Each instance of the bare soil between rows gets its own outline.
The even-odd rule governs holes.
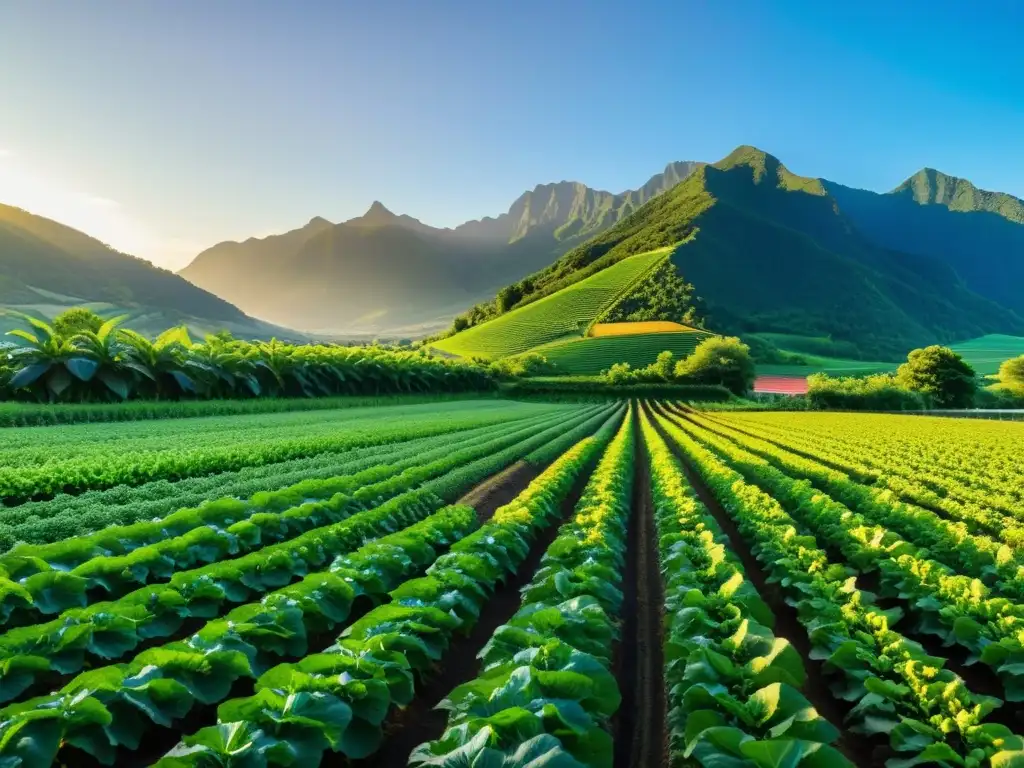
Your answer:
[[[622,701],[613,723],[615,768],[668,768],[669,760],[666,696],[664,686],[664,598],[650,485],[650,474],[647,457],[634,413],[635,446],[633,499],[628,528],[623,611],[624,624],[621,642],[616,652],[614,663]]]
[[[500,507],[509,503],[539,475],[544,468],[520,460],[499,473],[486,480],[460,498],[456,503],[473,507],[481,523],[489,520]]]
[[[216,724],[217,703],[212,705],[195,704],[185,717],[175,722],[172,728],[151,728],[136,751],[119,750],[116,764],[125,768],[139,768],[153,764],[177,744],[183,735],[190,735],[201,728]],[[520,461],[503,471],[483,481],[462,497],[459,503],[466,503],[466,499],[477,500],[477,513],[488,518],[501,506],[519,494],[542,469]],[[337,639],[338,627],[328,631],[308,634],[308,654],[316,653],[332,644]],[[358,620],[373,608],[373,601],[360,597],[353,605],[350,614],[340,626],[346,626]],[[255,692],[253,679],[241,678],[235,681],[229,694],[224,700],[250,696]],[[86,767],[101,765],[94,758],[76,749],[68,749],[69,765]],[[322,765],[347,765],[351,763],[342,756],[327,752]],[[206,623],[206,619],[189,622],[189,629],[199,628]],[[146,645],[161,645],[169,641],[168,637]],[[390,765],[406,765],[404,759]],[[281,663],[294,659],[280,658]],[[359,765],[371,763],[362,760]]]
[[[479,673],[478,653],[490,639],[496,629],[509,621],[521,606],[520,590],[531,581],[545,552],[557,536],[560,526],[570,518],[582,494],[594,465],[593,461],[583,471],[569,494],[560,506],[560,516],[544,529],[533,543],[529,555],[521,564],[515,575],[499,586],[484,607],[478,620],[468,635],[457,636],[445,653],[442,661],[429,679],[418,682],[414,700],[405,708],[392,713],[385,725],[385,739],[383,745],[374,755],[362,760],[349,760],[335,753],[326,754],[322,766],[349,766],[361,768],[393,768],[406,765],[410,753],[420,744],[440,737],[447,726],[447,712],[435,708],[453,689],[475,678]],[[464,496],[459,503],[471,503],[466,499],[481,498],[478,510],[485,521],[497,508],[511,501],[541,470],[521,462],[511,467],[518,482],[511,484],[511,475],[498,482],[509,470],[494,477],[487,485],[489,496],[482,497],[483,486]]]

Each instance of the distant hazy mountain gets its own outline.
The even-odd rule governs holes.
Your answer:
[[[280,330],[256,321],[222,298],[199,288],[173,273],[156,267],[149,262],[114,250],[92,237],[54,221],[11,206],[0,205],[0,309],[11,308],[42,316],[50,316],[69,306],[92,303],[99,311],[128,313],[133,318],[128,324],[145,331],[163,330],[172,325],[186,323],[199,331],[226,328],[243,335],[263,335]],[[5,329],[10,322],[0,324]]]
[[[406,215],[396,215],[376,201],[364,215],[335,225],[319,216],[300,229],[267,238],[221,243],[199,254],[180,275],[265,320],[315,332],[403,334],[413,335],[444,328],[458,311],[493,294],[500,287],[546,266],[573,246],[611,226],[675,184],[701,164],[688,162],[671,164],[639,189],[613,195],[572,181],[541,185],[519,197],[503,215],[466,223],[454,229],[437,229]]]
[[[698,168],[683,181],[530,278],[532,289],[523,302],[569,284],[629,255],[680,243],[672,258],[678,274],[694,285],[711,329],[730,332],[771,331],[831,337],[856,343],[866,354],[899,357],[913,346],[973,337],[991,332],[1024,333],[1023,317],[993,300],[995,277],[990,280],[993,290],[983,290],[960,276],[949,248],[898,249],[894,231],[901,221],[917,221],[917,216],[942,217],[954,228],[976,215],[998,220],[1024,232],[1024,227],[992,213],[952,213],[946,204],[963,205],[964,193],[950,192],[951,183],[941,182],[930,192],[917,184],[884,196],[842,188],[834,195],[835,184],[790,173],[777,159],[753,147],[740,147],[720,162]],[[976,251],[979,277],[987,269],[998,275],[1008,262],[1020,265],[1024,251],[1013,249],[1007,239],[997,252]],[[655,286],[637,286],[629,297],[634,308],[645,301],[666,301]],[[974,204],[1007,210],[1013,207],[986,194],[973,194]],[[879,222],[867,235],[859,227],[865,220]],[[849,213],[847,203],[854,198],[861,204],[856,213]],[[881,214],[901,213],[883,223]],[[1023,282],[1010,283],[1019,293]]]

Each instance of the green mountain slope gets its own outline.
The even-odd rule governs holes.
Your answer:
[[[149,262],[114,250],[90,236],[54,221],[11,206],[0,205],[0,308],[10,308],[48,318],[68,307],[90,303],[105,313],[129,313],[134,327],[149,332],[184,323],[201,330],[229,329],[241,335],[264,335],[280,330],[256,321],[225,300],[195,286],[173,273],[156,267]]]
[[[926,168],[886,195],[852,188],[832,182],[823,182],[845,214],[865,237],[881,247],[932,257],[952,267],[971,290],[1024,315],[1024,215],[1024,202],[1009,195],[980,190],[967,181]]]
[[[680,274],[702,298],[708,327],[721,332],[769,331],[828,336],[856,344],[863,355],[895,359],[915,345],[975,337],[992,332],[1019,333],[1024,324],[1021,317],[969,289],[949,265],[927,256],[883,248],[862,234],[821,180],[794,175],[775,158],[753,147],[740,147],[719,163],[701,167],[670,191],[657,197],[613,227],[572,250],[548,268],[530,277],[526,301],[590,276],[628,256],[661,247],[678,245],[671,258]]]
[[[408,216],[395,215],[377,201],[363,216],[336,225],[318,217],[299,230],[258,240],[222,243],[202,253],[179,274],[197,285],[218,294],[258,317],[311,331],[344,333],[420,335],[446,327],[458,310],[492,296],[502,286],[545,267],[575,245],[621,220],[699,167],[697,162],[672,163],[640,188],[615,195],[570,181],[541,185],[517,198],[506,214],[467,223],[453,229],[436,229]]]
[[[966,179],[949,176],[932,168],[924,168],[890,193],[897,196],[907,196],[920,205],[940,205],[952,211],[968,213],[975,212],[986,212],[998,215],[1012,222],[1024,225],[1024,201],[1005,193],[991,192],[979,189]]]
[[[633,286],[668,258],[670,249],[662,249],[621,260],[613,266],[546,297],[502,315],[497,318],[435,343],[433,347],[443,352],[464,357],[498,358],[516,354],[562,338],[580,338],[592,324]]]

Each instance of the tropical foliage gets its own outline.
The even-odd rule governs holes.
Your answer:
[[[0,352],[5,358],[0,370],[0,397],[59,402],[86,402],[140,398],[323,397],[328,395],[484,391],[494,386],[491,374],[484,367],[429,356],[428,352],[368,347],[347,347],[336,345],[291,345],[279,341],[249,342],[236,340],[225,334],[209,336],[200,344],[193,341],[184,327],[172,328],[153,339],[120,327],[124,316],[103,321],[95,330],[86,317],[64,318],[54,326],[28,315],[21,316],[29,328],[8,333],[17,341],[3,343]]]

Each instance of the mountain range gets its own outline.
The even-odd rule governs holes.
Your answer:
[[[971,337],[991,332],[1024,333],[1024,202],[1012,196],[980,190],[967,181],[925,168],[888,193],[868,192],[824,179],[794,175],[776,158],[753,147],[741,147],[717,163],[675,162],[637,188],[614,194],[569,181],[538,185],[514,200],[507,212],[444,230],[373,203],[363,216],[336,223],[318,215],[296,230],[264,238],[221,243],[201,252],[178,276],[111,249],[84,234],[12,207],[0,206],[0,304],[45,311],[80,302],[132,312],[138,326],[188,322],[201,327],[225,327],[245,335],[289,335],[281,326],[346,338],[420,336],[444,330],[460,312],[464,324],[475,324],[579,280],[626,255],[673,244],[675,276],[692,285],[694,303],[709,328],[729,332],[765,331],[826,336],[856,344],[866,355],[897,356],[913,345]],[[666,292],[639,285],[628,305],[635,310]],[[504,287],[502,302],[492,299]]]
[[[0,205],[0,308],[10,308],[38,316],[49,317],[70,306],[88,305],[107,315],[126,313],[130,316],[128,325],[142,331],[156,333],[174,325],[185,324],[198,333],[226,329],[242,335],[267,336],[284,331],[248,316],[232,304],[173,273],[156,267],[149,262],[117,251],[90,236],[54,221],[11,206]],[[17,323],[3,322],[3,327]]]
[[[992,332],[1024,334],[1024,296],[1000,285],[1002,279],[1019,288],[1024,256],[1024,227],[1003,216],[1017,208],[988,194],[976,193],[971,204],[949,190],[966,187],[964,182],[928,171],[923,182],[913,180],[887,195],[853,190],[819,179],[794,175],[775,157],[746,145],[715,164],[701,166],[675,187],[524,281],[529,287],[510,310],[568,286],[628,256],[668,246],[675,246],[671,260],[678,275],[694,286],[707,328],[727,333],[769,332],[828,337],[854,343],[868,359],[898,359],[912,347],[973,337]],[[688,308],[669,303],[657,286],[640,284],[619,302],[648,317],[681,313]],[[938,243],[930,229],[918,222],[935,220],[952,233],[971,228],[960,238]],[[990,228],[1004,238],[980,240],[981,227]],[[847,208],[843,201],[852,196],[862,203]],[[952,206],[973,205],[966,213]],[[899,216],[909,206],[913,216]]]
[[[471,304],[489,298],[502,286],[546,266],[574,246],[609,228],[684,178],[701,164],[677,161],[636,189],[614,194],[569,181],[539,185],[522,195],[500,216],[467,222],[453,229],[436,229],[408,216],[398,216],[376,201],[363,216],[336,224],[318,216],[297,230],[261,239],[221,243],[199,254],[180,274],[192,282],[269,321],[320,333],[418,335],[448,327],[453,316]]]

